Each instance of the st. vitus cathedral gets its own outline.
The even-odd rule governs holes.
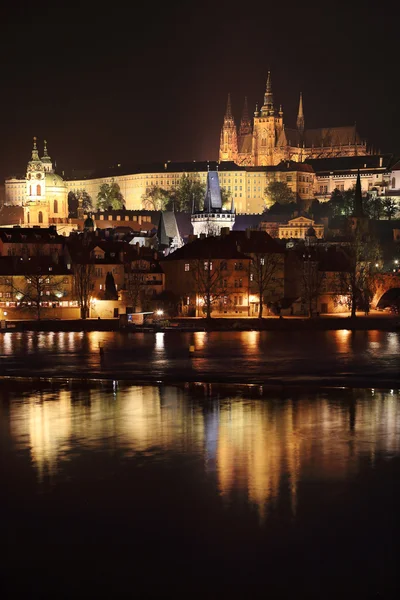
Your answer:
[[[232,161],[239,165],[248,166],[271,166],[279,164],[283,160],[292,160],[301,162],[309,158],[320,158],[363,155],[368,154],[366,142],[362,141],[356,130],[356,125],[339,127],[312,129],[305,129],[302,94],[300,97],[297,121],[295,129],[286,128],[284,124],[282,106],[277,110],[274,105],[270,72],[268,72],[264,101],[260,111],[257,106],[252,120],[249,117],[246,98],[238,132],[232,113],[229,94],[227,107],[221,132],[219,156],[219,161]]]

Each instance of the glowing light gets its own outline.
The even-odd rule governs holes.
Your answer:
[[[156,310],[156,315],[158,316],[162,316],[164,313],[164,311],[160,309]]]

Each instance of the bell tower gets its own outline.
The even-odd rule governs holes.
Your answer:
[[[43,164],[39,157],[37,146],[37,138],[33,137],[33,146],[31,159],[28,163],[27,168],[26,182],[27,190],[26,194],[28,201],[37,201],[45,198],[45,169]]]
[[[29,226],[38,225],[42,227],[48,226],[49,218],[48,202],[46,200],[46,171],[45,166],[39,156],[37,146],[37,138],[34,136],[31,159],[28,163],[27,167],[26,182],[26,195],[27,201],[24,207],[24,223]]]
[[[228,98],[226,111],[220,137],[220,142],[219,161],[231,161],[236,162],[238,153],[238,145],[236,125],[235,124],[231,109],[231,105],[230,94],[228,94]]]
[[[268,71],[266,90],[264,96],[264,102],[260,111],[256,110],[254,117],[253,143],[252,147],[253,163],[256,166],[270,166],[275,164],[275,152],[277,137],[283,126],[283,112],[280,108],[279,112],[275,110],[272,89],[271,73]]]

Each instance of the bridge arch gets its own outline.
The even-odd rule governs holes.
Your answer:
[[[380,298],[376,304],[376,309],[384,309],[390,306],[395,305],[400,306],[400,281],[399,283],[399,287],[393,287],[387,290],[382,294]]]

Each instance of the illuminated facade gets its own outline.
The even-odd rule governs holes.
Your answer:
[[[324,235],[324,224],[317,224],[312,220],[303,216],[301,216],[293,219],[289,220],[287,224],[280,224],[278,228],[278,237],[282,239],[305,239],[310,228],[314,230],[316,239],[323,239]]]
[[[238,135],[231,109],[230,96],[228,102],[221,133],[219,157],[220,161],[235,161],[238,165],[253,166],[271,166],[276,165],[285,160],[293,160],[299,162],[312,158],[319,158],[364,155],[368,154],[366,144],[357,133],[355,126],[313,129],[305,130],[305,122],[302,95],[300,94],[299,110],[295,129],[286,128],[284,124],[282,105],[278,111],[275,107],[272,89],[271,75],[269,71],[263,105],[260,110],[256,107],[252,121],[248,118],[247,101],[244,108]]]
[[[56,174],[50,157],[47,151],[46,140],[44,144],[44,154],[40,159],[35,138],[34,140],[31,159],[28,163],[25,180],[13,178],[6,181],[6,203],[13,205],[22,205],[24,209],[24,226],[34,226],[47,227],[51,224],[61,223],[68,219],[68,212],[67,189],[64,181],[60,175]]]

